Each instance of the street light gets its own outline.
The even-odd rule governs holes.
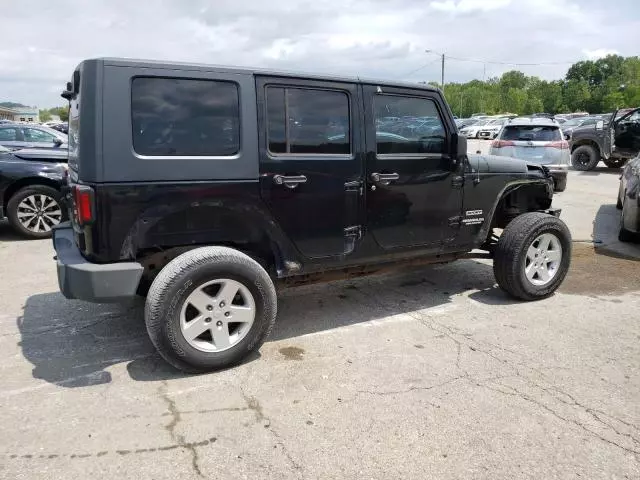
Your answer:
[[[424,53],[432,53],[441,56],[442,60],[441,67],[441,88],[444,94],[444,79],[445,59],[445,54],[432,50],[428,49],[424,51],[426,52]]]

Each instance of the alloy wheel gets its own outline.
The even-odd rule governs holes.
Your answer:
[[[17,210],[17,216],[18,220],[23,227],[29,231],[36,233],[43,233],[51,231],[52,228],[60,223],[62,219],[62,209],[58,202],[53,198],[44,194],[33,194],[23,199],[19,204]]]
[[[562,246],[558,237],[551,233],[546,233],[537,237],[532,243],[528,249],[524,266],[524,273],[529,282],[537,286],[544,286],[551,282],[559,270],[562,259]]]

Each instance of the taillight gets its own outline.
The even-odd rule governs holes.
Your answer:
[[[79,225],[85,225],[94,222],[93,190],[91,187],[80,185],[76,185],[74,188],[74,201],[75,205],[74,214]]]
[[[515,146],[515,143],[512,141],[498,140],[494,140],[492,144],[492,147],[497,148],[499,148],[511,146]]]
[[[568,142],[563,140],[564,141],[556,141],[548,143],[544,146],[548,147],[555,148],[562,150],[569,149],[569,144]]]

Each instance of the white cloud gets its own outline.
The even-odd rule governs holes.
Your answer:
[[[440,80],[440,66],[437,57],[424,53],[428,49],[447,53],[445,77],[446,81],[465,81],[483,77],[483,63],[457,61],[454,57],[518,63],[542,63],[578,61],[606,46],[605,52],[615,50],[627,55],[634,55],[640,15],[636,0],[617,0],[615,8],[598,0],[418,0],[204,0],[90,0],[23,0],[3,3],[2,14],[3,33],[0,51],[0,101],[14,101],[44,107],[59,105],[63,102],[58,95],[77,64],[85,58],[109,56],[249,66],[421,81]],[[561,78],[570,64],[518,67],[527,74],[548,78]],[[486,78],[517,67],[487,63]]]
[[[590,60],[596,60],[605,57],[609,55],[618,55],[619,53],[617,50],[601,48],[593,50],[583,49],[583,54]]]
[[[446,0],[444,1],[435,1],[431,2],[430,7],[435,10],[452,13],[470,13],[476,11],[489,11],[507,7],[511,2],[511,0],[460,0],[456,1],[452,0]]]

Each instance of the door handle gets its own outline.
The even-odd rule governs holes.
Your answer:
[[[287,176],[283,175],[274,175],[273,182],[277,185],[283,185],[288,188],[291,189],[297,188],[298,184],[307,182],[307,177],[304,175]]]
[[[378,183],[382,185],[389,185],[391,182],[399,179],[399,173],[379,173],[375,172],[370,175],[371,180],[375,183]]]

